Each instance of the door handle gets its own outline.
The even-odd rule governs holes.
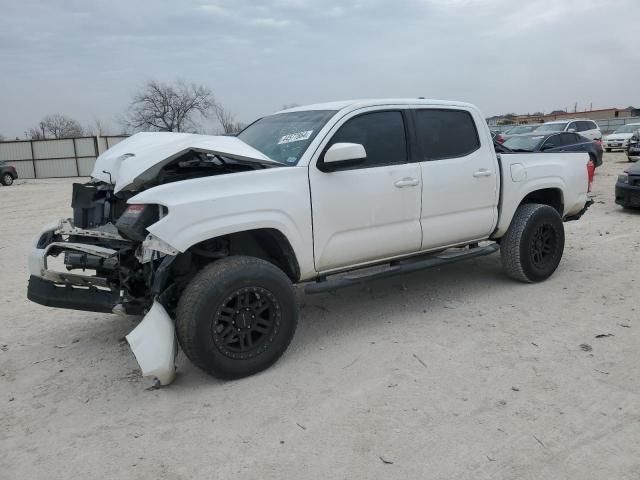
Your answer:
[[[394,182],[395,187],[399,188],[410,187],[419,185],[419,180],[416,178],[406,177],[401,179]]]
[[[487,177],[492,175],[492,172],[486,169],[481,169],[473,173],[473,177],[477,177],[475,178],[482,177]]]

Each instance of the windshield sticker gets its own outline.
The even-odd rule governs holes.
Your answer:
[[[309,139],[313,132],[313,130],[306,130],[308,131],[303,131],[282,136],[277,143],[282,144],[290,143]]]

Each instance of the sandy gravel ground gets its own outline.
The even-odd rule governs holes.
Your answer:
[[[272,369],[242,381],[218,382],[201,373],[180,354],[177,381],[169,388],[150,390],[123,338],[134,326],[134,320],[108,315],[48,309],[26,301],[26,258],[31,238],[44,223],[68,215],[72,180],[22,181],[0,192],[0,479],[108,478],[361,479],[384,478],[457,479],[640,479],[640,213],[625,212],[613,203],[613,184],[625,166],[623,153],[608,154],[595,182],[597,202],[581,221],[568,223],[565,256],[555,276],[540,285],[520,285],[503,276],[498,255],[315,297],[299,296],[303,306],[299,328],[289,351]]]

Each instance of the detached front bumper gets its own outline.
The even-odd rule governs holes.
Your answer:
[[[66,252],[78,252],[105,259],[117,258],[117,251],[112,249],[90,244],[62,241],[61,235],[81,234],[82,230],[72,227],[68,221],[62,220],[57,223],[47,227],[34,239],[28,261],[30,275],[27,292],[27,298],[36,303],[50,307],[107,313],[111,313],[118,300],[119,295],[117,291],[112,290],[106,278],[51,270],[48,266],[48,257]],[[88,231],[90,236],[106,236],[115,237],[116,234]]]
[[[41,305],[50,307],[59,308],[106,313],[112,313],[113,309],[117,302],[118,298],[117,294],[96,289],[86,289],[69,286],[64,286],[31,274],[29,279],[27,293],[27,298],[32,301]]]
[[[30,275],[27,292],[28,299],[36,303],[50,307],[107,313],[114,313],[114,307],[121,305],[120,292],[113,288],[106,278],[55,271],[48,267],[48,258],[66,252],[78,252],[111,261],[117,261],[118,251],[93,244],[64,241],[64,236],[104,238],[126,242],[118,233],[95,230],[84,230],[76,228],[68,221],[63,220],[46,228],[34,239],[29,257],[29,267]],[[154,301],[150,309],[136,328],[129,333],[126,337],[144,375],[157,378],[161,385],[167,385],[172,382],[175,376],[175,360],[177,345],[173,321],[159,301]],[[134,314],[142,314],[142,310],[136,311],[128,307],[125,313]]]

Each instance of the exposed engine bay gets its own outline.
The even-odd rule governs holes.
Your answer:
[[[73,217],[49,228],[38,237],[36,247],[40,254],[30,259],[32,273],[39,270],[39,275],[31,277],[29,295],[32,300],[50,306],[75,309],[139,315],[151,309],[154,298],[161,296],[161,301],[169,313],[174,308],[181,288],[202,264],[224,256],[228,249],[221,241],[209,248],[197,248],[182,254],[149,234],[146,229],[167,214],[166,206],[145,204],[127,204],[128,200],[141,191],[164,184],[196,178],[241,172],[272,167],[259,162],[251,162],[226,158],[219,155],[190,150],[163,166],[156,177],[136,191],[123,190],[116,193],[113,184],[94,179],[85,184],[73,183],[72,203]],[[64,266],[64,271],[54,271],[47,266],[49,257],[62,257]],[[65,288],[65,295],[60,295],[60,288]]]

